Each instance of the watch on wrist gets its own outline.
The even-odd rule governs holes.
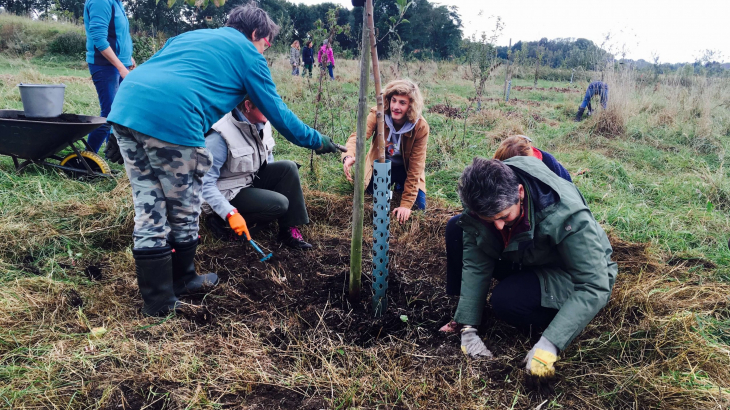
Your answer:
[[[351,156],[345,156],[342,161],[344,165],[344,162],[349,158],[354,158]]]

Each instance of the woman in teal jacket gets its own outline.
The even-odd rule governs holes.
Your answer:
[[[86,0],[84,7],[84,24],[87,35],[86,44],[86,61],[96,89],[100,106],[100,116],[107,117],[121,82],[136,64],[132,56],[133,46],[129,28],[129,23],[122,2],[118,0]],[[88,143],[94,152],[98,152],[102,144],[107,141],[110,131],[110,124],[105,124],[88,134]]]
[[[177,306],[177,296],[200,290],[217,282],[216,274],[196,275],[193,259],[198,242],[198,221],[201,204],[202,179],[212,163],[210,154],[205,147],[205,134],[213,124],[243,101],[246,94],[284,137],[321,154],[339,151],[332,140],[306,125],[289,110],[277,93],[263,53],[280,29],[263,10],[252,6],[239,6],[231,11],[225,28],[196,30],[170,39],[161,50],[143,65],[129,74],[121,85],[108,119],[112,123],[132,189],[135,209],[134,254],[139,287],[144,301],[143,313],[150,315],[166,314]],[[246,223],[235,209],[228,216],[228,223],[239,228]]]

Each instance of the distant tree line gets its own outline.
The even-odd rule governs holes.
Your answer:
[[[397,14],[396,0],[374,0],[379,55],[385,58],[396,52],[400,59],[455,59],[465,62],[473,51],[472,42],[480,40],[476,37],[463,38],[461,17],[457,6],[439,5],[428,0],[415,0],[404,16],[407,22],[399,25],[389,34],[389,18]],[[126,0],[125,5],[129,14],[135,41],[149,37],[171,37],[190,30],[223,26],[227,15],[232,9],[251,0],[229,0],[221,7],[216,7],[211,0],[205,8],[195,7],[179,1],[168,8],[168,0]],[[529,65],[538,64],[543,67],[572,69],[581,67],[587,70],[598,70],[617,61],[615,56],[588,39],[560,38],[551,40],[544,38],[537,41],[518,41],[510,46],[490,47],[496,59],[504,61],[510,59],[514,64]],[[281,27],[281,32],[274,44],[275,49],[285,52],[294,40],[307,41],[318,20],[324,21],[327,11],[338,6],[332,2],[313,5],[296,4],[283,0],[257,0],[257,4],[266,11]],[[56,16],[78,21],[83,21],[84,0],[0,0],[0,5],[8,12],[20,15],[32,15],[41,18]],[[362,8],[340,9],[337,18],[337,25],[349,25],[351,31],[335,36],[334,51],[346,57],[353,57],[359,54],[359,42],[362,25]],[[692,71],[705,75],[727,75],[730,65],[717,62],[719,55],[707,49],[692,65]],[[655,75],[689,69],[686,63],[661,63],[656,56],[654,62],[622,60],[640,70],[654,71]]]
[[[392,41],[401,41],[403,54],[417,58],[446,59],[458,56],[462,39],[462,22],[457,8],[437,5],[427,0],[415,0],[404,17],[409,23],[400,24],[393,33],[388,33],[390,16],[397,14],[395,0],[375,0],[374,4],[379,42],[378,49],[380,55],[387,58],[393,46]],[[234,8],[251,0],[229,0],[221,7],[217,7],[211,2],[203,9],[180,2],[168,7],[166,0],[126,0],[124,5],[130,15],[133,32],[153,36],[160,34],[170,37],[190,30],[223,26],[227,14]],[[274,46],[284,49],[296,39],[303,41],[314,28],[317,20],[324,20],[327,11],[338,6],[333,3],[326,3],[315,5],[294,4],[283,0],[257,0],[257,5],[265,10],[283,28]],[[83,20],[84,0],[0,0],[0,5],[8,12],[20,15],[31,15],[48,19],[53,15],[79,21]],[[335,42],[335,51],[353,56],[359,54],[359,44],[362,22],[362,7],[353,10],[339,9],[338,25],[350,25],[350,32],[338,35]]]

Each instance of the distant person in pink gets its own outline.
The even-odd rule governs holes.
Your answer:
[[[324,70],[325,66],[327,67],[329,74],[331,80],[334,80],[334,76],[333,71],[335,64],[332,48],[329,45],[329,40],[325,39],[322,46],[318,52],[318,61],[322,70]]]

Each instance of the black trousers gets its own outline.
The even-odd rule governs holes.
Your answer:
[[[253,186],[241,190],[230,202],[239,212],[243,216],[250,228],[263,225],[278,219],[280,230],[309,223],[308,215],[302,191],[297,164],[292,161],[285,160],[268,163],[264,168],[260,169],[256,178],[254,178]]]
[[[513,270],[511,264],[498,262],[494,269],[493,278],[499,281],[492,291],[490,302],[493,311],[496,317],[518,328],[526,330],[532,329],[539,330],[545,329],[551,322],[559,310],[542,307],[540,282],[536,274],[528,270]],[[450,295],[459,295],[461,288],[463,253],[463,230],[456,224],[461,216],[457,215],[448,221],[445,233],[447,258],[446,283],[446,292]]]

